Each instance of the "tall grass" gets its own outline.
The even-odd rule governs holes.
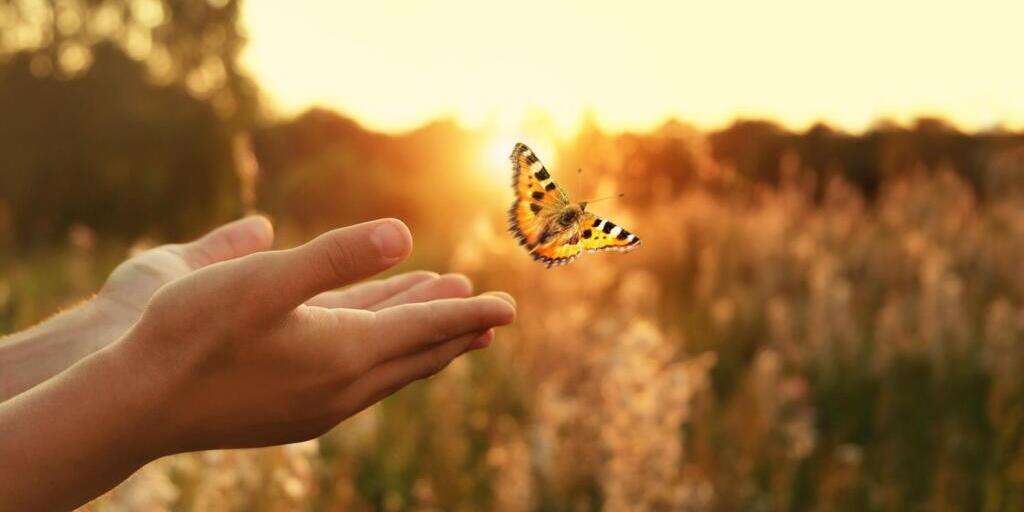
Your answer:
[[[790,158],[780,172],[782,183],[772,189],[730,181],[728,168],[698,169],[711,179],[645,205],[606,212],[643,238],[643,247],[628,255],[588,255],[568,267],[547,271],[531,261],[502,230],[502,214],[488,212],[469,222],[464,239],[454,247],[427,247],[483,287],[510,290],[519,302],[519,324],[501,332],[494,347],[458,362],[437,377],[409,387],[315,441],[286,447],[178,455],[159,460],[89,507],[93,510],[806,510],[1024,510],[1024,342],[1024,196],[1007,193],[983,202],[955,173],[940,169],[913,169],[885,181],[871,202],[839,177],[828,181],[820,198],[809,174]],[[93,287],[113,260],[100,249],[80,243],[47,258],[9,264],[0,288],[0,326],[15,328],[36,320],[45,310]]]

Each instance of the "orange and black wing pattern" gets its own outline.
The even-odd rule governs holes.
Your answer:
[[[510,157],[513,168],[513,186],[516,196],[509,212],[509,230],[523,246],[532,251],[540,242],[546,227],[568,203],[568,197],[554,182],[550,174],[531,149],[521,143],[517,143]]]
[[[580,232],[575,226],[557,234],[548,242],[538,245],[532,249],[530,254],[538,261],[542,262],[545,266],[549,268],[570,263],[582,253],[583,249],[582,241],[580,237]]]
[[[640,239],[634,234],[606,219],[601,218],[589,212],[583,215],[580,220],[580,242],[582,250],[589,252],[610,251],[629,252],[640,245]]]
[[[584,212],[575,225],[559,233],[552,239],[534,247],[531,251],[534,258],[542,262],[548,267],[567,264],[571,262],[584,252],[616,251],[621,252],[631,251],[640,245],[640,239],[634,234],[606,219],[601,218],[589,212]]]
[[[572,204],[563,190],[555,184],[550,174],[530,148],[518,142],[513,151],[511,157],[513,168],[513,186],[516,196],[509,212],[509,230],[534,259],[549,267],[570,263],[582,253],[610,250],[625,252],[637,247],[640,242],[638,237],[611,222],[584,211],[586,204]]]

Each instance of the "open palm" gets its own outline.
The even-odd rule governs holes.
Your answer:
[[[159,246],[141,253],[120,264],[111,274],[97,296],[97,305],[110,324],[111,333],[119,336],[138,321],[153,294],[164,285],[205,267],[270,249],[273,242],[273,231],[270,223],[264,217],[252,216],[222,226],[192,242]],[[308,301],[308,305],[330,308],[348,308],[376,310],[404,303],[422,302],[443,298],[465,297],[472,293],[471,282],[461,275],[440,275],[427,271],[412,271],[385,279],[363,282],[342,290],[323,293]]]

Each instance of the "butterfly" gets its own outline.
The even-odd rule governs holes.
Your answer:
[[[585,251],[590,252],[609,250],[627,252],[639,246],[640,238],[610,221],[586,211],[588,202],[572,203],[563,189],[556,185],[548,171],[531,149],[517,142],[510,157],[513,169],[513,186],[516,197],[509,211],[509,231],[535,260],[542,262],[548,268],[569,263]]]

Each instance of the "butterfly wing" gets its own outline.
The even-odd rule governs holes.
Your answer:
[[[513,186],[516,196],[509,212],[509,230],[521,244],[532,250],[536,247],[544,233],[545,228],[553,218],[559,214],[569,203],[568,197],[554,182],[548,171],[535,155],[532,150],[522,143],[517,143],[510,157],[513,168]]]
[[[583,248],[578,225],[576,225],[560,232],[549,241],[532,249],[531,254],[535,260],[541,261],[545,266],[549,268],[553,266],[567,264],[571,262],[582,253]]]
[[[510,157],[513,165],[513,185],[516,197],[509,211],[509,230],[530,253],[532,257],[550,267],[569,263],[585,251],[592,252],[607,250],[628,251],[639,245],[639,238],[611,222],[587,212],[580,212],[581,206],[571,205],[567,194],[555,184],[546,168],[526,145],[517,142]],[[567,209],[580,213],[578,221],[568,227],[556,226],[555,222]]]
[[[625,252],[631,251],[640,245],[640,238],[606,219],[600,218],[592,213],[586,212],[581,217],[579,223],[579,243],[582,250],[589,252],[594,252],[610,250]]]
[[[625,252],[631,251],[640,245],[640,239],[634,234],[606,219],[601,218],[589,212],[584,212],[577,223],[570,228],[557,234],[553,239],[532,249],[531,253],[534,258],[542,262],[548,267],[570,263],[584,252],[614,251]]]

